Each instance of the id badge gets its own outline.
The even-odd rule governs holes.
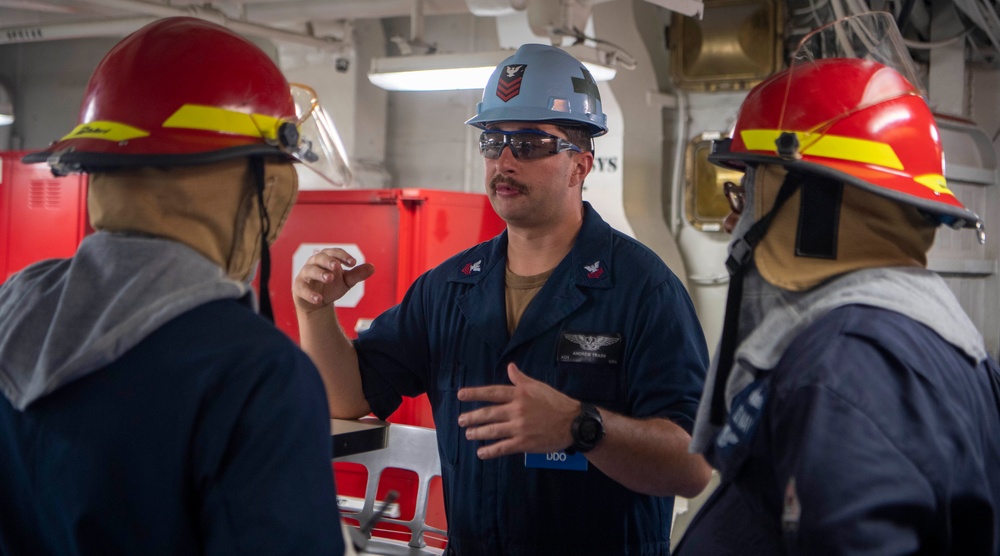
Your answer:
[[[525,453],[525,467],[530,468],[552,469],[556,470],[573,471],[587,471],[589,463],[585,455],[581,453],[577,453],[572,455],[568,454],[564,451],[540,454]]]

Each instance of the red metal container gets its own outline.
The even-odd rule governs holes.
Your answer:
[[[272,263],[270,290],[276,325],[298,342],[298,328],[290,292],[292,280],[307,258],[318,249],[335,245],[345,248],[361,262],[373,263],[376,273],[337,303],[337,313],[342,325],[352,337],[383,311],[400,301],[411,283],[422,273],[462,250],[494,236],[502,231],[505,225],[493,210],[484,194],[422,189],[377,189],[373,190],[302,191],[280,236],[271,249]],[[434,426],[426,396],[414,400],[406,399],[390,421],[428,427]]]
[[[46,164],[22,164],[19,159],[27,152],[7,151],[0,153],[0,261],[0,283],[31,263],[50,258],[64,258],[72,256],[83,237],[91,231],[86,209],[87,181],[82,174],[55,178]]]
[[[291,293],[291,282],[307,258],[318,249],[333,246],[345,248],[361,262],[373,263],[376,273],[338,302],[337,313],[341,324],[351,337],[379,314],[400,301],[411,283],[422,273],[455,254],[501,232],[505,225],[492,209],[486,195],[436,190],[414,189],[379,189],[369,190],[302,191],[280,236],[271,249],[272,261],[270,290],[276,325],[297,341],[299,336]],[[390,468],[382,474],[377,499],[382,500],[389,489],[399,492],[399,512],[403,519],[413,518],[418,478],[411,472]],[[366,479],[364,468],[355,464],[334,463],[338,492],[342,499],[363,498]],[[427,396],[405,399],[388,421],[434,428],[434,424]],[[432,484],[428,504],[427,523],[443,529],[447,529],[440,480]],[[390,526],[381,527],[374,535],[405,540],[407,536]],[[430,546],[443,547],[443,540],[427,536]]]

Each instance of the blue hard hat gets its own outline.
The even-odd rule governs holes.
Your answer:
[[[556,47],[539,44],[524,44],[512,55],[497,66],[484,90],[482,101],[477,106],[477,114],[465,123],[484,129],[491,123],[507,121],[524,121],[583,126],[589,129],[594,137],[605,134],[608,130],[596,81],[583,64],[571,55]]]

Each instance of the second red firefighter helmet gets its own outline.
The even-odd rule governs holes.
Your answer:
[[[806,41],[791,66],[769,78],[751,90],[740,108],[731,138],[716,145],[708,160],[737,170],[748,164],[777,164],[818,174],[853,185],[896,201],[912,205],[943,223],[955,227],[982,227],[979,217],[960,202],[948,187],[944,175],[944,160],[940,134],[931,111],[906,66],[894,67],[873,56],[820,58],[802,54]]]
[[[289,157],[307,163],[333,183],[341,184],[350,178],[343,154],[322,144],[323,132],[309,133],[305,128],[330,125],[315,119],[325,116],[310,89],[291,87],[275,63],[256,45],[224,27],[192,17],[172,17],[153,22],[120,41],[102,60],[91,77],[84,95],[76,128],[43,151],[25,156],[25,162],[48,162],[57,174],[122,167],[187,165],[214,162],[236,157],[270,155]]]

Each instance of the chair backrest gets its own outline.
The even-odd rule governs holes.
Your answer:
[[[407,527],[411,535],[407,546],[418,549],[425,548],[424,532],[432,532],[445,536],[446,531],[427,525],[426,518],[430,483],[434,477],[441,477],[441,470],[435,430],[426,428],[392,423],[387,430],[388,438],[386,448],[333,459],[337,462],[347,462],[361,464],[366,468],[368,473],[364,503],[359,513],[343,509],[342,514],[355,518],[362,524],[369,522],[376,511],[376,498],[379,481],[383,471],[388,468],[396,468],[416,472],[418,479],[418,489],[413,519],[405,520],[382,517],[381,522],[398,524]]]

